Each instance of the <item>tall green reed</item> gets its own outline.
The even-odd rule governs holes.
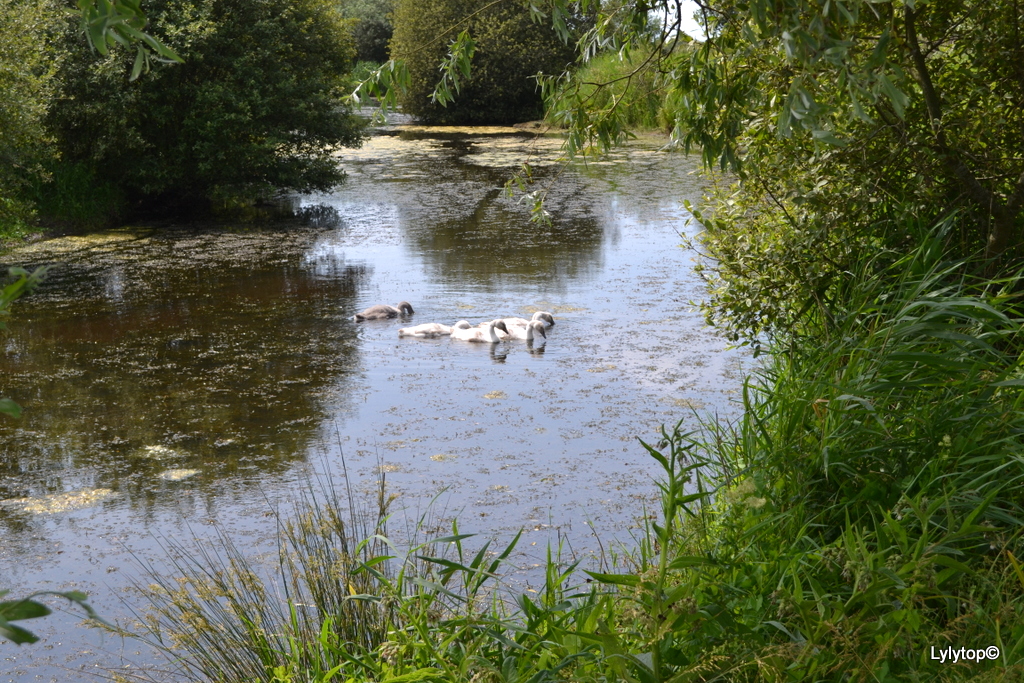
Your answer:
[[[420,517],[406,546],[401,547],[385,534],[388,499],[380,488],[376,513],[360,516],[327,486],[322,494],[303,493],[290,513],[277,512],[279,547],[276,579],[243,554],[223,532],[214,544],[168,544],[169,568],[146,567],[151,584],[139,587],[149,605],[141,637],[163,651],[179,673],[191,680],[285,683],[335,681],[553,681],[592,658],[596,646],[578,634],[597,628],[598,616],[584,606],[591,597],[586,589],[578,596],[567,595],[566,584],[575,567],[549,551],[544,588],[536,602],[526,595],[510,596],[501,583],[520,535],[496,550],[487,541],[472,551],[466,544],[473,535],[460,532],[456,521],[447,535],[424,539],[428,516]]]
[[[733,424],[705,421],[694,432],[677,425],[650,454],[663,466],[661,519],[648,525],[628,573],[591,575],[613,602],[614,630],[597,668],[618,657],[622,679],[641,681],[861,681],[1002,679],[1024,672],[1024,570],[1020,569],[1024,464],[1020,316],[1015,303],[1021,277],[992,282],[967,279],[968,264],[943,261],[940,231],[907,255],[865,258],[831,302],[810,308],[799,337],[773,347],[760,371],[745,385],[743,417]],[[997,647],[1002,653],[997,660],[941,665],[930,658],[931,646]]]
[[[701,564],[676,578],[698,615],[688,628],[703,636],[698,651],[675,639],[661,660],[693,661],[717,652],[727,656],[713,675],[730,680],[914,680],[938,671],[928,656],[930,645],[1008,643],[999,661],[974,663],[971,675],[1019,668],[1021,628],[1006,628],[1023,613],[1019,577],[1009,569],[1021,543],[1024,413],[1021,409],[1021,318],[1014,305],[1020,277],[994,282],[971,282],[964,264],[942,261],[939,235],[899,259],[865,259],[832,304],[811,310],[800,338],[774,348],[766,365],[746,387],[744,417],[734,426],[706,423],[700,436],[675,435],[675,440],[692,441],[705,460],[716,496],[709,515],[675,539],[680,548],[706,548]],[[677,676],[685,667],[668,667]]]
[[[167,567],[144,566],[149,583],[137,585],[149,608],[138,617],[143,629],[139,636],[163,652],[181,675],[191,680],[230,681],[268,681],[293,680],[327,681],[339,672],[336,650],[343,647],[373,648],[385,640],[391,606],[386,603],[371,605],[349,599],[351,595],[374,591],[371,579],[359,568],[379,551],[377,543],[360,544],[360,539],[384,533],[388,502],[381,482],[375,510],[358,512],[350,496],[347,506],[329,481],[299,493],[290,512],[272,508],[277,521],[276,580],[274,571],[246,556],[222,529],[213,542],[166,543]]]

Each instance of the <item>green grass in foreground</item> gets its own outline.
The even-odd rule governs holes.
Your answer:
[[[1014,306],[1022,278],[975,284],[960,276],[964,264],[944,263],[936,239],[887,268],[870,258],[849,279],[834,306],[810,314],[801,340],[772,350],[762,371],[746,383],[744,417],[733,426],[705,423],[693,432],[665,431],[663,443],[647,448],[662,467],[660,516],[647,526],[615,575],[582,572],[549,554],[546,585],[539,594],[504,595],[498,582],[512,547],[469,553],[456,526],[450,535],[400,552],[382,533],[383,505],[367,529],[345,523],[338,500],[307,500],[282,526],[278,584],[265,580],[237,553],[178,557],[174,576],[157,576],[147,593],[153,607],[146,636],[160,643],[188,678],[221,681],[464,681],[481,682],[604,681],[1017,681],[1024,672],[1024,546],[1021,535],[1024,414],[1021,410],[1020,318]],[[932,650],[991,647],[1001,651],[996,660],[945,662],[931,659]]]

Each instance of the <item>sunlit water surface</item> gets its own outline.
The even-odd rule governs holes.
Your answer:
[[[694,160],[639,141],[601,161],[565,168],[556,163],[559,141],[507,129],[452,129],[394,126],[382,130],[361,149],[339,153],[349,179],[333,193],[301,198],[303,220],[251,226],[149,226],[39,242],[2,257],[2,265],[55,264],[43,288],[16,306],[10,333],[0,339],[0,396],[11,396],[26,409],[21,421],[0,421],[0,585],[21,594],[41,588],[86,590],[105,617],[125,618],[139,559],[160,561],[162,540],[213,537],[218,526],[254,555],[268,550],[275,529],[270,507],[307,482],[311,472],[327,473],[366,500],[382,474],[401,514],[420,515],[436,495],[433,520],[459,517],[461,530],[506,540],[522,528],[519,585],[537,581],[529,570],[553,538],[584,557],[622,541],[653,497],[655,468],[637,439],[655,441],[659,427],[699,413],[736,415],[735,399],[750,361],[708,330],[690,304],[702,295],[689,252],[679,245],[697,229],[682,202],[701,198]],[[47,641],[19,648],[0,643],[3,680],[73,680],[86,671],[147,666],[151,656],[138,645],[79,627],[76,613],[30,624]],[[486,344],[398,338],[399,319],[355,324],[350,316],[368,305],[404,300],[415,306],[409,323],[480,321],[547,310],[557,318],[545,345]],[[530,160],[551,214],[550,226],[529,222],[529,205],[504,196],[503,184],[523,160]]]

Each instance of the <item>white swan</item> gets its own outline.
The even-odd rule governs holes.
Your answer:
[[[533,343],[536,339],[538,343],[546,342],[546,334],[543,322],[537,320],[529,322],[526,327],[512,326],[507,326],[508,331],[508,335],[501,335],[503,339],[508,339],[525,340]]]
[[[523,318],[516,317],[503,319],[507,326],[515,326],[524,328],[528,327],[531,322],[540,321],[548,327],[554,326],[555,322],[551,313],[543,311],[539,311],[534,313],[531,319],[527,320]]]
[[[449,335],[454,328],[468,329],[472,326],[466,321],[460,321],[452,326],[448,326],[437,323],[428,323],[406,328],[401,328],[397,331],[399,337],[409,336],[423,338],[432,338]]]
[[[473,327],[465,328],[461,327],[459,323],[451,329],[451,338],[463,341],[486,343],[499,343],[501,340],[496,331],[497,330],[507,333],[508,329],[504,322],[500,320],[494,320],[487,324],[487,328],[479,327]]]
[[[412,306],[407,301],[402,301],[395,306],[385,305],[384,304],[372,306],[359,313],[354,316],[355,321],[386,319],[414,313]]]

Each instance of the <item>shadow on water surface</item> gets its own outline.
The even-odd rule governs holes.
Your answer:
[[[527,207],[504,196],[504,191],[496,189],[474,195],[452,195],[447,210],[440,219],[424,220],[418,216],[403,216],[403,227],[413,247],[424,256],[424,263],[435,281],[500,291],[528,282],[556,291],[564,290],[567,282],[590,276],[601,267],[604,226],[591,212],[581,190],[575,194],[565,190],[570,183],[561,183],[558,194],[549,198],[546,209],[552,214],[551,224],[531,222]]]
[[[500,293],[526,284],[549,291],[564,291],[571,281],[591,277],[601,269],[607,223],[594,209],[602,204],[598,191],[557,163],[557,142],[504,128],[484,129],[471,135],[461,129],[414,127],[390,131],[372,139],[363,151],[344,153],[350,180],[339,194],[315,197],[314,201],[333,204],[353,222],[387,223],[407,252],[405,256],[427,270],[430,282],[443,289],[467,288]],[[545,190],[550,224],[531,222],[531,202],[527,197],[507,197],[503,187],[525,159],[533,159],[535,188]],[[358,208],[353,206],[349,197],[358,197]]]
[[[121,231],[49,242],[44,249],[20,251],[16,256],[55,263],[40,291],[18,304],[17,316],[0,357],[0,391],[28,408],[19,422],[0,422],[0,499],[21,498],[89,488],[107,488],[145,508],[163,481],[178,476],[220,477],[280,471],[308,452],[326,415],[321,403],[359,369],[357,341],[344,321],[360,283],[372,273],[365,264],[305,260],[310,231],[304,228],[294,231]],[[0,520],[16,513],[0,508]]]

